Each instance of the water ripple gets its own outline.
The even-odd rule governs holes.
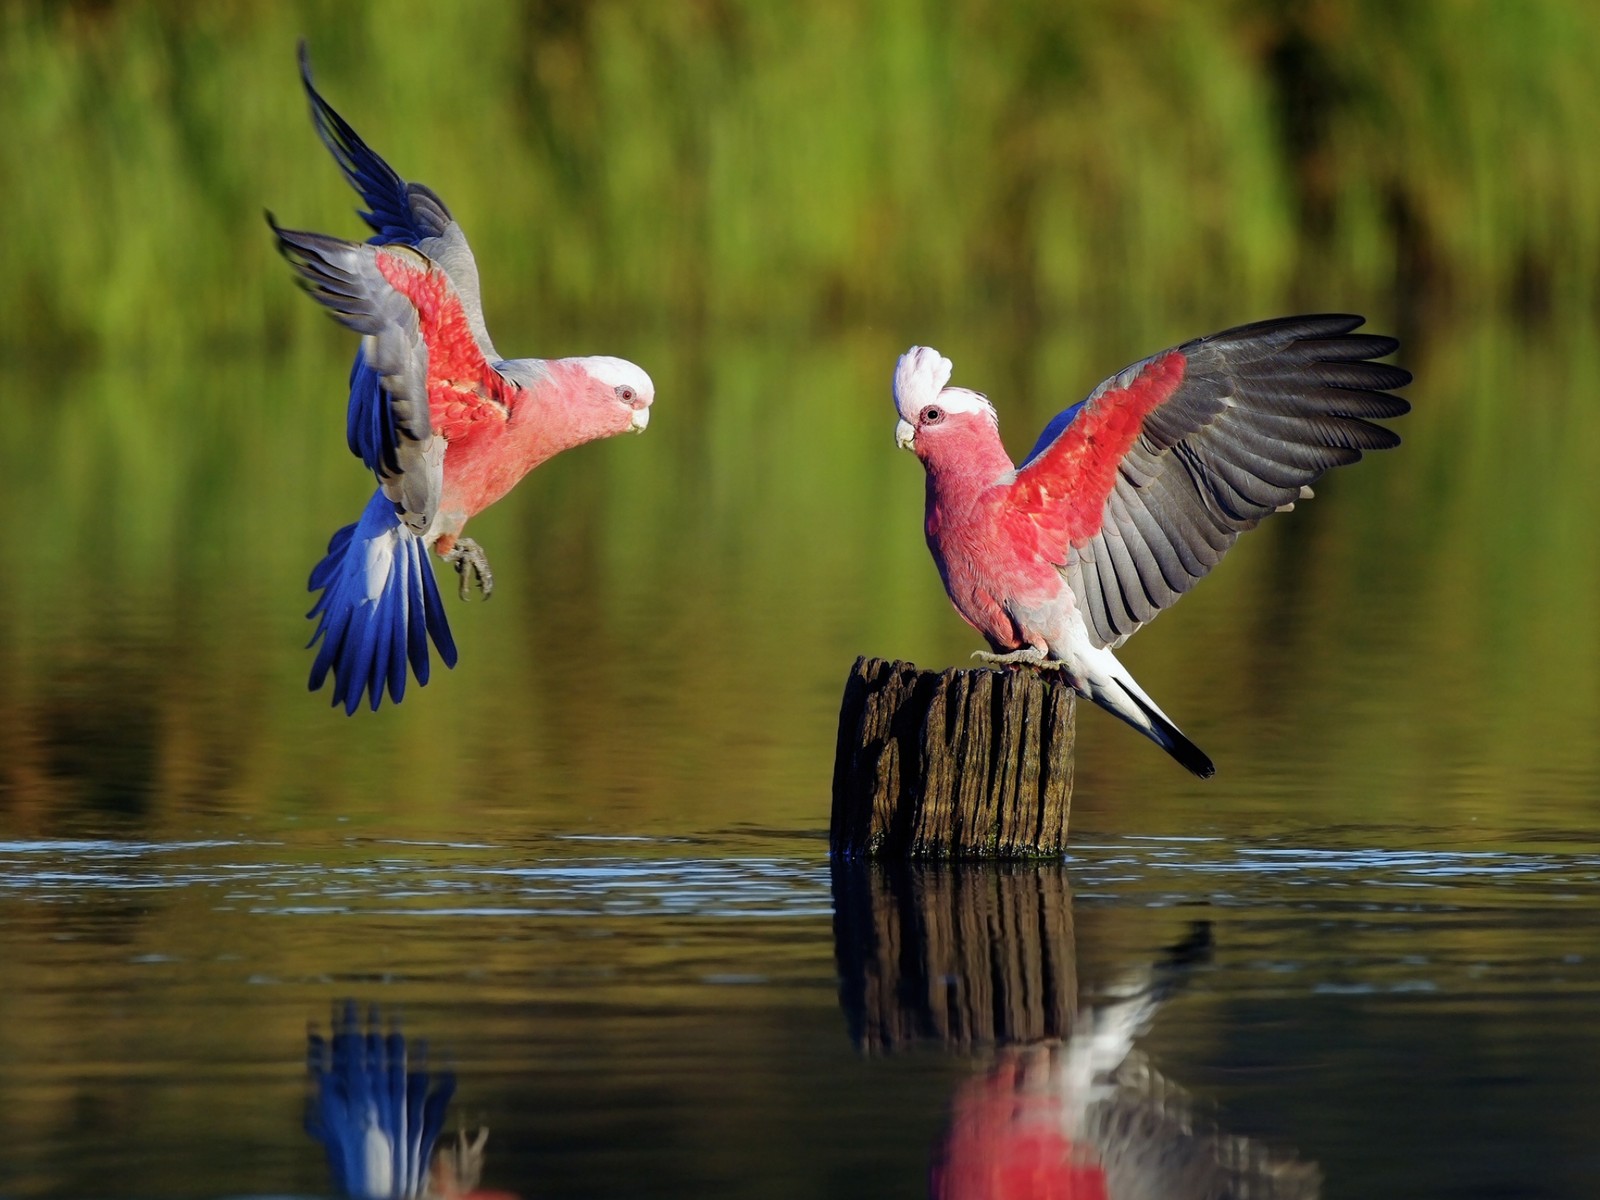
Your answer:
[[[0,896],[64,905],[107,893],[206,890],[218,908],[301,916],[329,913],[380,913],[438,917],[627,915],[745,917],[826,916],[832,909],[828,864],[823,855],[737,854],[711,843],[642,837],[552,838],[533,846],[508,846],[478,841],[351,838],[309,846],[286,841],[205,840],[159,841],[37,840],[0,842]],[[1149,905],[1209,903],[1227,906],[1404,907],[1465,905],[1486,889],[1556,905],[1593,894],[1600,883],[1600,854],[1591,852],[1395,849],[1366,846],[1237,845],[1217,839],[1140,837],[1079,843],[1066,860],[1074,891],[1080,899]]]
[[[826,862],[781,858],[638,858],[616,855],[512,857],[508,847],[457,843],[386,842],[375,856],[372,843],[343,842],[312,861],[289,861],[281,843],[201,841],[176,843],[0,842],[0,893],[42,902],[69,903],[95,893],[195,889],[212,890],[218,907],[290,915],[355,912],[439,916],[643,914],[732,917],[825,915],[832,910]]]

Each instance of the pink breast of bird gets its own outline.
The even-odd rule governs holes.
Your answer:
[[[1027,632],[1013,619],[1013,611],[1050,601],[1064,585],[1058,572],[1039,552],[1037,527],[1017,520],[1008,507],[1003,484],[964,496],[961,489],[942,489],[928,498],[925,527],[928,543],[957,612],[998,650],[1011,651],[1028,643]],[[1003,590],[993,581],[1005,580]]]
[[[441,509],[466,519],[484,510],[508,493],[522,477],[560,448],[546,445],[534,423],[516,420],[519,408],[529,401],[529,392],[507,380],[487,362],[472,331],[459,296],[442,270],[419,265],[413,257],[381,250],[376,262],[385,279],[416,306],[421,333],[428,350],[427,384],[432,431],[447,441]],[[446,551],[455,539],[447,534],[438,547]]]
[[[1062,603],[1072,605],[1070,592],[1060,571],[1062,545],[1081,545],[1100,530],[1119,464],[1138,437],[1145,416],[1170,397],[1183,380],[1187,360],[1175,350],[1148,364],[1116,404],[1082,412],[1066,432],[1021,471],[1000,481],[930,475],[925,533],[958,613],[1002,653],[1044,643],[1044,631],[1035,627],[1028,615],[1049,612],[1058,615]],[[989,581],[1005,580],[1003,591]]]

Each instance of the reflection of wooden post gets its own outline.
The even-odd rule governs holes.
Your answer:
[[[975,669],[923,672],[910,663],[858,658],[847,682],[840,717],[833,784],[831,849],[842,856],[937,858],[1034,858],[1059,856],[1066,847],[1072,776],[1074,695],[1068,685],[1038,670]]]
[[[855,1043],[863,1049],[886,1050],[927,1038],[955,1047],[1068,1037],[1076,1009],[1077,983],[1070,891],[1064,867],[1058,864],[950,865],[876,864],[836,861],[833,870],[836,951],[841,998]]]

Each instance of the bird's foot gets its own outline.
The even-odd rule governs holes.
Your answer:
[[[484,1158],[484,1149],[489,1133],[487,1127],[480,1127],[475,1138],[469,1139],[464,1129],[458,1129],[456,1145],[441,1144],[435,1154],[432,1170],[433,1194],[441,1196],[460,1196],[474,1191],[481,1180]]]
[[[989,666],[1031,665],[1044,669],[1058,669],[1064,664],[1050,658],[1048,650],[1037,647],[1030,646],[1022,649],[1004,654],[996,654],[980,651],[974,653],[971,657]]]
[[[472,584],[477,584],[485,600],[491,596],[494,584],[493,574],[483,550],[472,538],[460,538],[442,558],[453,565],[460,576],[460,595],[463,600],[468,600]]]

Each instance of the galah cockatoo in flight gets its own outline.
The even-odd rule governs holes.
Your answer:
[[[956,611],[986,638],[994,653],[977,656],[995,663],[1024,663],[1059,669],[1077,692],[1134,726],[1200,778],[1214,775],[1214,765],[1150,699],[1112,653],[1117,646],[1196,584],[1248,528],[1312,495],[1308,486],[1326,470],[1400,443],[1393,431],[1371,422],[1409,412],[1408,402],[1387,392],[1411,382],[1409,371],[1375,361],[1399,346],[1393,338],[1351,332],[1364,322],[1359,316],[1321,315],[1268,320],[1201,338],[1131,365],[1051,420],[1019,467],[1000,443],[996,412],[983,394],[948,386],[953,364],[930,347],[914,347],[900,358],[894,380],[898,445],[913,450],[926,469],[926,538]]]
[[[333,702],[353,714],[365,693],[376,710],[386,687],[395,703],[404,696],[408,662],[420,685],[429,679],[429,636],[447,666],[455,665],[456,651],[426,552],[431,549],[458,568],[464,598],[471,579],[488,595],[494,583],[481,547],[461,534],[468,520],[506,494],[526,473],[554,455],[588,441],[645,429],[654,395],[652,380],[638,365],[613,357],[503,360],[491,343],[482,317],[478,271],[464,235],[439,196],[421,184],[404,182],[314,90],[304,44],[299,63],[316,130],[367,207],[361,214],[375,234],[365,243],[280,228],[268,213],[281,252],[296,268],[307,291],[362,338],[350,376],[347,434],[349,447],[377,477],[379,486],[358,522],[336,532],[309,585],[321,594],[309,615],[319,619],[311,645],[322,639],[309,677],[312,691],[334,673]]]

